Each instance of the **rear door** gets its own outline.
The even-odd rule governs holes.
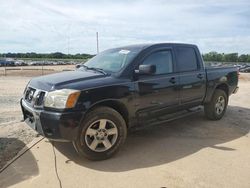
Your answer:
[[[140,120],[146,121],[144,120],[155,118],[160,116],[166,113],[167,109],[169,109],[175,106],[178,106],[179,101],[178,82],[178,78],[175,74],[175,70],[173,54],[173,49],[161,49],[155,50],[146,55],[140,64],[155,65],[156,67],[156,73],[152,75],[139,75],[138,82],[137,80],[136,85],[138,92],[138,107],[137,114]]]
[[[203,65],[201,58],[199,58],[198,53],[196,48],[192,46],[176,46],[175,49],[176,58],[177,62],[177,70],[179,74],[180,88],[180,101],[181,105],[189,104],[194,105],[198,104],[202,102],[205,95],[206,89],[206,77]]]

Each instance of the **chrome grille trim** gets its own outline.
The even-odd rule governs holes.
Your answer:
[[[45,97],[46,97],[48,92],[43,90],[38,89],[31,86],[27,86],[27,88],[24,94],[23,98],[27,104],[28,103],[31,107],[38,108],[43,108],[44,104]],[[33,96],[31,100],[28,100],[27,95],[29,94],[30,90],[34,91],[34,92]],[[42,94],[42,98],[40,98],[41,96]]]

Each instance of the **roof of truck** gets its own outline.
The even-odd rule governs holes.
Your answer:
[[[127,48],[132,49],[130,48],[138,49],[142,49],[140,50],[145,49],[150,47],[154,47],[169,46],[190,46],[195,47],[197,46],[193,44],[179,43],[148,43],[144,44],[136,44],[124,46],[118,47],[117,48],[123,49],[121,48],[127,49],[125,48],[129,49]]]

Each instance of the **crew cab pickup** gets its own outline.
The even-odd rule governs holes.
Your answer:
[[[21,103],[24,119],[31,127],[50,140],[72,142],[77,152],[81,155],[93,160],[107,159],[117,152],[126,139],[128,129],[160,123],[167,121],[166,115],[173,114],[184,110],[188,111],[192,108],[199,106],[204,106],[204,111],[207,118],[213,120],[218,120],[222,118],[226,110],[229,96],[238,91],[238,69],[233,67],[213,68],[206,68],[197,46],[189,44],[160,43],[159,44],[134,45],[111,49],[102,52],[83,64],[79,65],[75,71],[68,71],[34,78],[30,80],[24,92]]]

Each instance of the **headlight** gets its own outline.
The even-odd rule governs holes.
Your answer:
[[[55,108],[59,109],[72,108],[74,107],[77,101],[80,94],[80,91],[71,89],[60,89],[62,90],[51,91],[53,92],[48,92],[48,93],[45,99],[44,106],[47,107]]]

